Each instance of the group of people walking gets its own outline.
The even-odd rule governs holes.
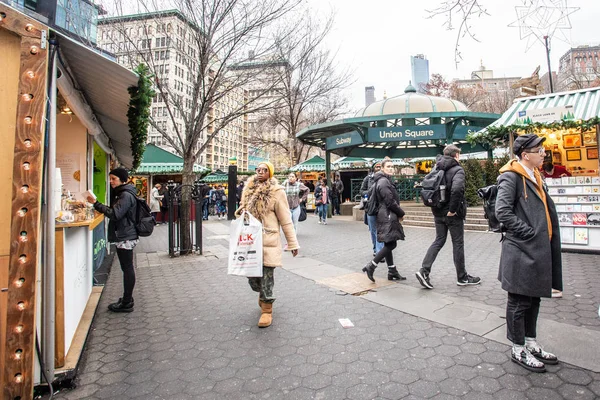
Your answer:
[[[557,364],[559,358],[544,350],[537,340],[537,323],[541,297],[551,297],[552,289],[562,290],[562,266],[558,220],[555,206],[544,185],[539,169],[544,159],[543,138],[533,135],[522,135],[513,142],[515,158],[501,168],[497,186],[496,215],[504,228],[498,278],[507,294],[506,318],[508,339],[512,342],[511,360],[530,371],[543,372],[546,364]],[[282,230],[287,242],[285,249],[295,257],[300,247],[296,236],[298,217],[302,203],[306,201],[309,189],[291,173],[281,186],[273,177],[274,169],[271,163],[263,162],[256,168],[256,175],[249,178],[241,191],[237,216],[246,210],[263,224],[263,276],[248,278],[251,289],[257,293],[260,312],[258,326],[262,328],[272,325],[274,276],[275,268],[281,266],[283,249],[280,234]],[[424,256],[421,267],[415,274],[418,281],[425,289],[434,289],[431,277],[433,264],[449,233],[452,239],[454,264],[459,286],[479,285],[482,279],[468,273],[465,266],[464,247],[464,221],[466,216],[465,189],[465,173],[459,163],[460,149],[452,144],[444,148],[443,155],[436,161],[436,168],[444,171],[447,199],[440,207],[433,209],[436,232],[435,239]],[[373,246],[373,259],[362,269],[369,279],[375,283],[375,270],[380,262],[386,262],[389,280],[405,280],[394,262],[393,251],[397,246],[397,241],[406,239],[402,223],[405,214],[400,205],[398,193],[392,181],[394,167],[391,160],[385,159],[380,163],[376,163],[371,174],[366,177],[361,188],[362,192],[376,197],[378,206],[375,212],[366,217]],[[110,220],[108,228],[109,240],[117,244],[117,252],[123,273],[124,294],[118,301],[109,305],[109,310],[116,312],[132,312],[134,307],[133,290],[135,283],[135,271],[133,265],[133,249],[139,240],[133,225],[135,209],[135,189],[127,183],[127,171],[120,167],[110,172],[111,196],[110,207],[88,197],[98,212],[104,213]],[[319,222],[326,223],[327,206],[331,197],[326,181],[322,180],[315,192],[316,204],[320,207]]]
[[[562,291],[562,267],[559,225],[555,206],[545,187],[540,170],[546,153],[542,144],[545,139],[533,134],[518,136],[512,149],[516,157],[500,169],[497,186],[496,217],[503,226],[503,236],[498,278],[507,294],[506,318],[507,324],[507,338],[513,343],[510,360],[533,372],[545,372],[545,364],[558,364],[558,359],[555,355],[544,350],[537,340],[537,321],[542,297],[551,298],[553,291]],[[439,207],[432,208],[437,236],[424,256],[421,267],[415,274],[418,281],[425,289],[434,289],[431,277],[432,267],[450,232],[453,248],[453,259],[457,277],[456,283],[460,286],[479,285],[482,279],[468,273],[465,266],[464,245],[464,221],[466,217],[465,186],[465,173],[459,163],[460,150],[456,145],[445,146],[443,154],[436,162],[436,168],[444,171],[446,199]],[[374,273],[379,263],[385,260],[388,267],[388,280],[403,280],[394,263],[392,252],[397,245],[397,241],[406,238],[401,223],[405,214],[399,204],[398,195],[391,180],[393,169],[390,159],[374,165],[373,172],[366,177],[361,188],[363,194],[370,193],[379,205],[376,213],[366,217],[371,235],[374,257],[363,269],[369,279],[375,283]]]

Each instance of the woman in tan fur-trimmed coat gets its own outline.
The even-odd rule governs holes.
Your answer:
[[[273,177],[274,167],[270,162],[261,162],[256,169],[256,176],[249,178],[243,190],[240,206],[236,212],[236,216],[240,215],[243,210],[247,211],[260,221],[263,225],[263,277],[256,277],[248,278],[252,290],[259,293],[259,305],[262,311],[258,326],[262,328],[270,326],[272,322],[272,305],[275,300],[273,295],[274,279],[274,268],[282,266],[282,245],[280,237],[280,226],[283,231],[287,241],[288,249],[294,257],[298,254],[299,247],[293,225],[286,195],[284,190]]]

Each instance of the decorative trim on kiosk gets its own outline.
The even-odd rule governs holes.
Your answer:
[[[46,39],[47,33],[45,26],[4,5],[0,5],[0,29],[5,29],[21,37],[20,75],[16,121],[12,195],[9,272],[6,327],[6,349],[4,362],[2,398],[11,400],[31,398],[34,385],[36,273],[38,265],[38,244],[40,229],[44,134],[45,128],[46,96],[48,55]]]

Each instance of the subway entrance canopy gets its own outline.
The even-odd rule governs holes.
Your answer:
[[[473,146],[466,141],[467,134],[481,130],[499,118],[499,114],[469,112],[464,104],[456,100],[417,93],[416,89],[409,84],[404,94],[376,102],[357,112],[355,117],[310,126],[299,132],[296,137],[303,142],[326,150],[328,156],[332,152],[341,156],[367,157],[380,158],[386,157],[397,158],[434,157],[442,152],[443,147],[449,144],[455,144],[465,153],[492,151],[480,145]]]

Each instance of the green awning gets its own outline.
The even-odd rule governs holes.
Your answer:
[[[370,168],[371,164],[371,160],[361,157],[342,157],[330,163],[336,168],[339,169],[361,169]]]
[[[183,159],[180,157],[161,148],[160,148],[153,144],[147,144],[142,160],[141,164],[135,172],[137,174],[151,175],[166,174],[181,174],[183,171]],[[205,173],[211,170],[195,163],[193,169],[194,173]]]
[[[228,173],[219,170],[216,171],[204,177],[203,180],[207,183],[227,183],[228,181]]]
[[[300,171],[325,171],[325,161],[322,157],[314,156],[314,157],[290,168],[290,171],[295,171],[293,172]]]

